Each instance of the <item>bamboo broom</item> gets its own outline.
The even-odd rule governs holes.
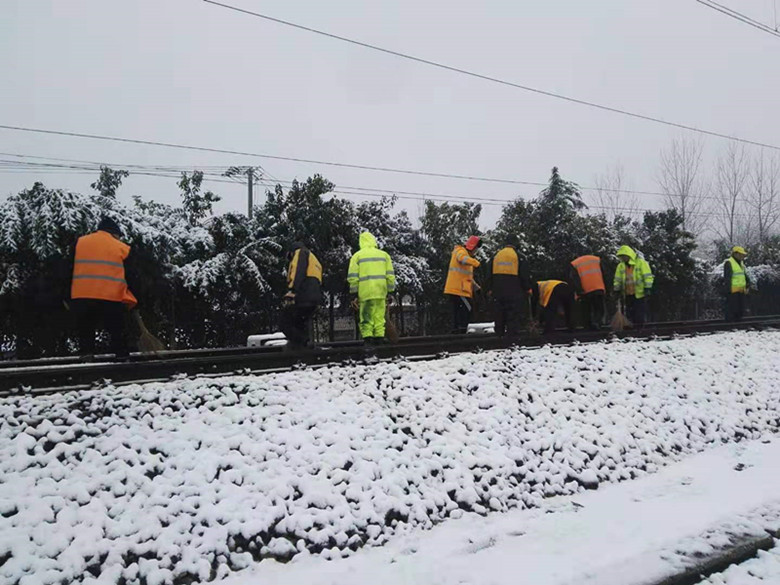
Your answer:
[[[387,304],[386,311],[385,319],[386,337],[395,345],[399,340],[399,335],[396,327],[394,322],[392,321],[390,313],[390,303]],[[400,308],[403,310],[403,307]]]
[[[530,295],[527,296],[529,310],[528,325],[528,331],[531,336],[538,336],[540,333],[537,321],[534,317],[533,312],[533,306],[532,299]]]
[[[618,301],[617,309],[611,321],[611,329],[616,332],[622,331],[627,328],[630,328],[632,325],[631,321],[624,315],[623,311],[625,304],[625,295],[623,295],[621,300]]]
[[[134,309],[130,313],[132,321],[137,330],[138,338],[138,348],[141,353],[156,353],[165,349],[165,345],[147,329],[138,310]]]

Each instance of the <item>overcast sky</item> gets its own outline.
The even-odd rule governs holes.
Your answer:
[[[614,164],[622,164],[633,189],[654,191],[659,152],[679,131],[428,67],[216,7],[196,0],[5,0],[0,28],[0,124],[119,136],[337,162],[543,182],[556,164],[566,178],[588,185]],[[730,19],[692,0],[511,2],[494,0],[455,3],[450,0],[336,1],[224,0],[244,8],[522,84],[780,146],[780,121],[778,117],[780,39]],[[0,129],[0,152],[112,163],[188,166],[261,164],[272,177],[289,181],[319,172],[341,186],[501,198],[536,195],[538,188],[403,175],[14,132]],[[41,179],[48,185],[87,192],[93,175],[15,172],[0,169],[0,199]],[[128,179],[119,196],[125,201],[135,194],[165,202],[178,201],[175,179],[139,176]],[[774,0],[722,0],[726,4],[773,25]],[[245,187],[214,182],[208,186],[225,198],[218,210],[245,210]],[[707,157],[713,158],[726,142],[711,138],[705,141]],[[500,208],[487,206],[484,224],[490,225]],[[643,196],[642,206],[658,208],[659,197]],[[402,204],[415,216],[420,203],[406,200]]]

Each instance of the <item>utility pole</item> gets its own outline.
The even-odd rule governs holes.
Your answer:
[[[262,179],[261,167],[247,167],[231,166],[222,175],[227,177],[231,177],[234,181],[238,182],[243,175],[246,175],[247,181],[247,217],[251,220],[253,216],[253,195],[254,179]]]
[[[247,172],[248,188],[248,208],[247,216],[251,221],[253,214],[253,183],[255,168],[249,167],[246,172]]]

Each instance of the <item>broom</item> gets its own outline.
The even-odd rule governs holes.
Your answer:
[[[531,295],[527,296],[529,310],[528,327],[528,331],[531,336],[538,336],[540,333],[537,321],[534,319],[533,312],[533,307]]]
[[[138,348],[141,353],[156,353],[165,349],[165,345],[147,329],[138,310],[135,309],[130,312],[131,319],[136,328],[136,332],[138,335]]]
[[[390,305],[389,302],[386,308],[386,313],[385,317],[386,321],[386,336],[393,344],[397,343],[399,339],[399,335],[394,323],[390,316]],[[403,307],[400,308],[403,310]]]
[[[626,328],[633,326],[631,322],[624,314],[623,309],[625,301],[625,296],[623,296],[621,300],[618,301],[617,309],[611,321],[611,329],[617,332],[622,331]]]

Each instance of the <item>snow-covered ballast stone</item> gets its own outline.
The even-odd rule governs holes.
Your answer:
[[[181,583],[215,578],[262,558],[288,559],[299,553],[319,553],[331,559],[368,544],[377,545],[410,526],[426,527],[469,510],[483,513],[539,504],[542,498],[639,476],[712,444],[761,437],[779,429],[780,332],[735,332],[695,338],[644,342],[633,341],[470,354],[421,363],[338,366],[271,375],[184,380],[41,397],[0,399],[0,582],[20,585],[99,580],[105,583]]]

